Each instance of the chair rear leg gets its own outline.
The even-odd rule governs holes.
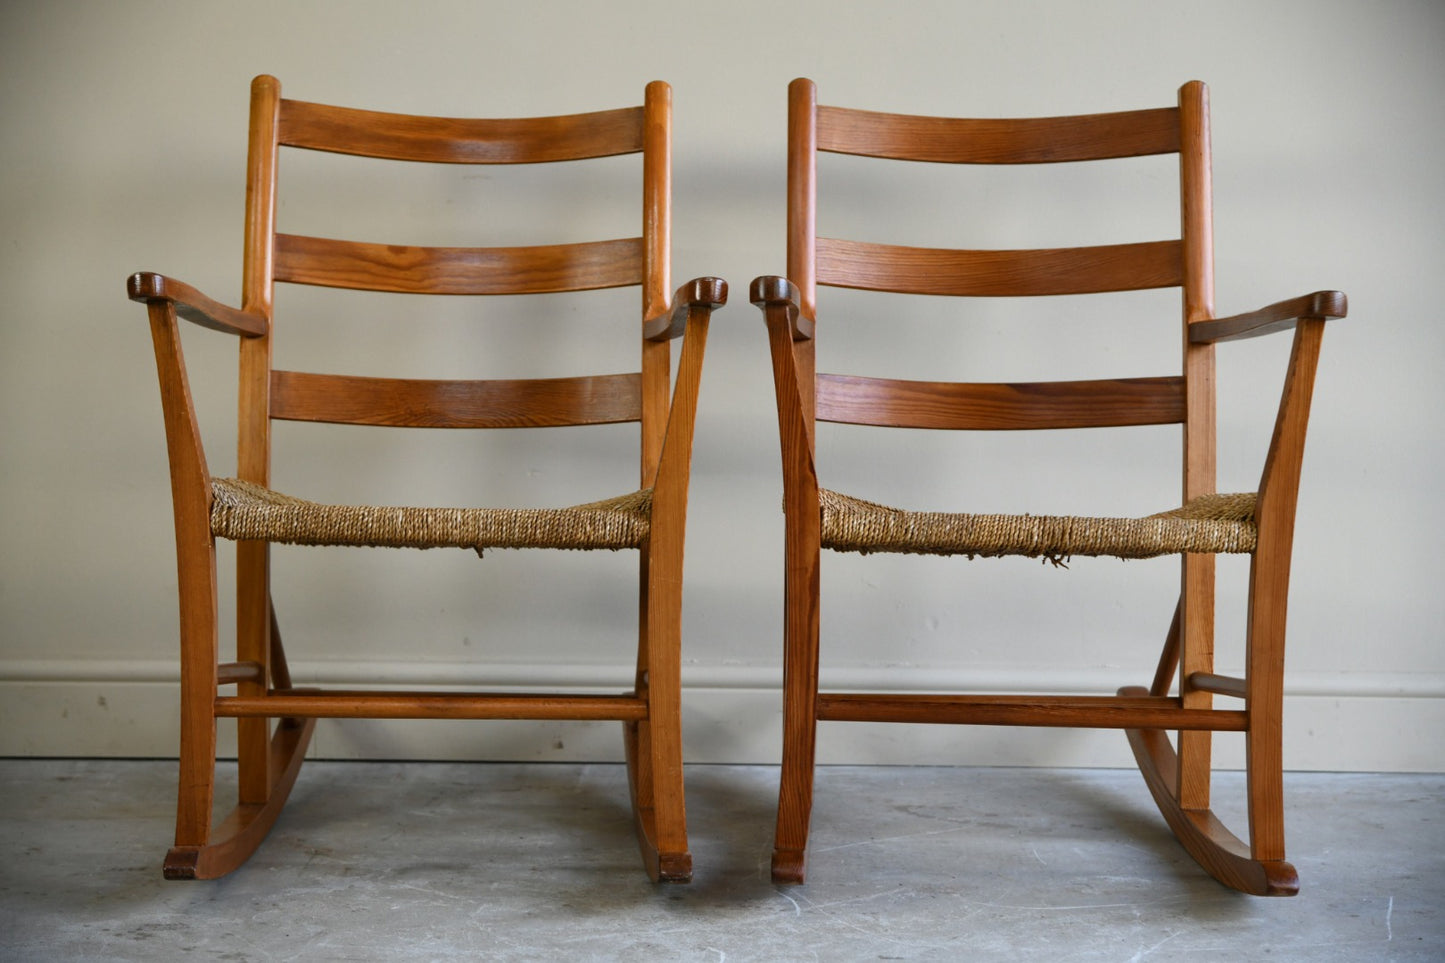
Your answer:
[[[654,790],[652,782],[650,741],[647,727],[642,722],[628,721],[623,723],[625,756],[634,826],[646,869],[650,878],[656,880],[658,875],[655,836]],[[645,692],[645,680],[639,676],[637,692]]]
[[[275,626],[269,598],[269,543],[247,541],[236,543],[237,591],[236,656],[238,662],[255,664],[261,667],[260,678],[239,681],[237,695],[254,698],[265,698],[272,675],[270,663],[273,649],[271,634]],[[262,717],[237,719],[237,735],[238,798],[242,804],[264,805],[269,798],[277,775],[271,768],[271,719]]]
[[[1174,633],[1178,653],[1179,699],[1183,709],[1208,710],[1214,706],[1211,692],[1196,689],[1185,681],[1197,672],[1214,673],[1215,623],[1215,584],[1216,558],[1211,555],[1184,555],[1182,561],[1182,587],[1177,613],[1178,626]],[[1208,811],[1211,805],[1213,732],[1205,730],[1181,730],[1176,733],[1177,773],[1174,794],[1182,808],[1187,810]]]

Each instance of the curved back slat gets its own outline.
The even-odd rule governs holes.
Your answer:
[[[1178,240],[1075,248],[1020,250],[957,250],[886,245],[818,237],[816,241],[816,282],[841,287],[919,294],[989,296],[1061,295],[1176,286],[1182,282],[1181,246]]]
[[[375,378],[274,370],[271,376],[271,414],[274,419],[397,427],[468,428],[515,428],[602,424],[639,421],[641,417],[640,373],[568,378],[476,381]]]
[[[464,119],[404,115],[331,106],[283,99],[280,117],[280,144],[287,146],[387,159],[445,163],[530,163],[574,160],[638,152],[643,149],[643,109],[639,107],[560,116],[512,119]]]
[[[982,164],[1020,164],[1093,160],[1178,152],[1180,148],[1179,110],[1170,108],[1047,118],[1007,119],[963,119],[884,113],[826,106],[817,107],[817,150],[901,160]]]
[[[643,275],[643,240],[639,238],[528,247],[490,248],[431,247],[390,245],[278,234],[275,249],[275,280],[388,292],[439,294],[519,294],[585,290],[639,284]]]
[[[1015,430],[1137,426],[1179,423],[1184,420],[1184,379],[1173,377],[1037,383],[967,383],[910,381],[818,373],[816,381],[817,420],[830,422],[888,427],[978,430]]]

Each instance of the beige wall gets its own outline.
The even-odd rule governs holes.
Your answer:
[[[164,450],[144,312],[123,300],[122,279],[134,269],[162,270],[232,302],[238,290],[247,81],[269,71],[294,98],[430,114],[499,116],[582,111],[638,102],[645,81],[665,78],[675,86],[675,279],[717,273],[732,282],[734,303],[716,319],[702,394],[687,572],[685,669],[689,759],[770,761],[777,758],[781,548],[780,483],[763,326],[745,298],[750,277],[782,270],[785,86],[795,75],[815,78],[824,102],[919,113],[1052,114],[1166,105],[1184,80],[1205,79],[1213,92],[1219,310],[1229,313],[1328,286],[1349,292],[1354,313],[1327,337],[1302,495],[1292,598],[1287,764],[1298,769],[1444,769],[1445,688],[1439,553],[1442,324],[1433,289],[1443,263],[1445,11],[1437,2],[971,3],[348,2],[18,2],[0,5],[0,403],[0,754],[168,755],[174,751],[175,583]],[[277,601],[301,678],[517,684],[627,678],[631,558],[526,554],[277,552]],[[824,674],[841,686],[872,675],[893,686],[1104,691],[1148,676],[1173,603],[1174,564],[1079,560],[1066,572],[1030,562],[828,559]],[[1167,508],[1174,496],[1172,432],[888,441],[862,430],[830,439],[823,455],[841,486],[907,505],[986,510],[1129,512]],[[880,214],[899,243],[1017,246],[1153,239],[1175,230],[1168,165],[1138,161],[1117,172],[908,170],[898,203],[879,211],[861,166],[829,162],[834,234]],[[1025,305],[926,303],[880,319],[878,300],[841,296],[823,303],[836,317],[883,322],[828,364],[894,354],[896,339],[928,350],[916,377],[948,372],[990,380],[1167,373],[1177,350],[1175,295],[1151,293],[1093,306],[1073,298]],[[277,483],[324,497],[381,497],[406,485],[430,501],[588,497],[574,463],[544,455],[545,437],[422,437],[390,448],[362,429],[306,432],[280,432]],[[508,206],[516,184],[553,187],[543,221],[587,234],[569,202],[636,176],[625,164],[582,181],[541,168],[512,176],[423,170],[420,197],[405,198],[385,173],[301,159],[287,172],[337,193],[348,224],[380,240],[524,243],[534,229]],[[521,341],[533,313],[507,320],[452,299],[430,324],[392,302],[347,324],[285,328],[277,349],[297,366],[464,373],[510,362],[541,368]],[[832,726],[824,731],[824,759],[1114,765],[1127,757],[1118,734]],[[617,758],[614,726],[332,724],[316,738],[321,755],[486,758]],[[1252,486],[1289,345],[1279,338],[1233,345],[1222,352],[1223,486]],[[232,470],[234,344],[196,328],[186,341],[215,471]],[[1238,668],[1241,565],[1223,565],[1221,666]],[[599,321],[580,301],[558,300],[563,343]],[[354,302],[287,294],[280,323]],[[283,228],[325,231],[323,207],[283,205]],[[629,231],[632,208],[611,206],[596,221]],[[891,481],[886,469],[906,459],[923,467]],[[325,464],[300,467],[308,448]]]

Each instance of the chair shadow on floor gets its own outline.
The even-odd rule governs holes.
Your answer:
[[[776,898],[768,870],[778,774],[774,767],[689,765],[687,778],[696,861],[694,881],[685,887],[658,890],[630,870],[635,856],[629,836],[616,832],[631,820],[623,768],[612,764],[465,763],[391,764],[378,782],[373,764],[328,762],[325,779],[302,779],[270,842],[257,853],[261,867],[320,875],[362,875],[467,888],[532,879],[565,892],[589,913],[656,900],[729,906]],[[1064,881],[1079,888],[1127,863],[1150,878],[1155,889],[1192,897],[1229,894],[1198,867],[1156,817],[1146,788],[1135,776],[1123,782],[1103,781],[1075,771],[978,767],[905,767],[888,784],[909,790],[896,802],[878,787],[891,767],[821,766],[818,777],[834,787],[820,811],[819,859],[838,849],[853,849],[861,862],[871,861],[870,850],[894,850],[881,862],[903,869],[916,859],[935,859],[942,849],[961,865],[994,858],[1011,845],[1026,856],[999,868],[1020,888]],[[1239,787],[1234,773],[1221,773],[1219,794],[1226,809]],[[989,883],[960,876],[958,894],[980,896]],[[478,813],[507,813],[505,820],[478,820]],[[821,880],[794,893],[799,896],[824,889]],[[1003,808],[1007,800],[1048,800]],[[1097,852],[1096,859],[1078,857],[1081,846]],[[354,780],[353,790],[337,793],[334,787]]]
[[[1051,892],[1058,898],[1089,894],[1100,879],[1130,880],[1160,899],[1222,899],[1231,904],[1248,905],[1244,895],[1220,885],[1193,860],[1156,816],[1146,785],[1132,772],[992,767],[907,767],[898,769],[898,781],[879,784],[888,767],[818,767],[818,782],[828,790],[816,799],[816,859],[830,867],[827,876],[796,891],[800,896],[818,888],[824,878],[839,881],[866,873],[905,882],[922,872],[934,873],[953,865],[959,870],[943,887],[969,899],[988,901],[1003,891],[1035,894]],[[1218,787],[1222,811],[1233,814],[1234,795],[1242,796],[1242,773],[1223,772]],[[979,877],[967,871],[970,866],[989,869]],[[1128,898],[1127,892],[1110,883],[1119,898]]]

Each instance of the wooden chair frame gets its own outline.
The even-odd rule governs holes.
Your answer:
[[[786,518],[784,732],[782,772],[772,873],[775,883],[804,881],[818,720],[1124,728],[1149,789],[1175,835],[1201,866],[1227,886],[1258,895],[1290,895],[1297,890],[1297,873],[1284,857],[1281,729],[1286,602],[1298,484],[1311,395],[1325,320],[1346,315],[1346,298],[1337,292],[1318,292],[1231,317],[1214,316],[1208,95],[1199,81],[1182,86],[1175,107],[1110,114],[1005,121],[922,117],[819,106],[814,83],[801,78],[790,85],[787,276],[755,279],[750,299],[762,309],[769,335],[778,408]],[[1258,534],[1250,568],[1246,674],[1240,679],[1214,673],[1214,555],[1182,552],[1181,596],[1151,685],[1122,687],[1114,696],[917,695],[819,692],[820,489],[815,459],[816,420],[922,428],[1028,429],[1178,422],[1183,428],[1183,497],[1187,501],[1216,492],[1215,344],[1282,330],[1293,331],[1293,349],[1254,508]],[[1183,293],[1183,373],[1171,378],[1027,385],[939,384],[821,375],[815,371],[816,287],[819,283],[900,292],[977,296],[1064,294],[1179,285]],[[819,150],[891,159],[978,164],[1075,161],[1170,153],[1180,155],[1182,239],[1098,248],[1026,251],[955,251],[874,245],[816,237],[816,156]],[[1224,827],[1210,810],[1211,736],[1213,731],[1243,731],[1247,743],[1248,843]],[[1242,702],[1242,708],[1214,708],[1215,695]],[[1177,750],[1165,733],[1177,730]]]
[[[633,809],[646,870],[654,880],[687,881],[691,873],[685,822],[680,724],[680,626],[683,543],[696,400],[710,313],[726,301],[726,285],[716,277],[691,280],[669,298],[671,91],[662,81],[647,85],[643,106],[585,114],[510,120],[471,120],[376,113],[283,99],[276,79],[262,75],[252,83],[242,307],[222,305],[186,284],[157,274],[138,273],[128,280],[128,296],[147,305],[157,361],[171,473],[180,584],[181,690],[180,767],[176,837],[163,865],[167,878],[214,878],[239,867],[258,846],[287,800],[318,717],[622,720]],[[621,695],[326,691],[292,686],[271,595],[268,540],[238,539],[236,660],[219,661],[214,492],[182,357],[178,318],[237,336],[240,346],[238,475],[241,481],[266,487],[271,475],[270,425],[275,418],[401,426],[488,428],[639,421],[641,481],[651,492],[650,526],[640,545],[640,621],[635,688]],[[280,281],[396,292],[464,294],[533,293],[637,285],[641,286],[640,373],[532,381],[442,382],[297,374],[272,368],[273,288]],[[280,146],[399,160],[467,164],[532,163],[642,153],[642,232],[638,238],[527,248],[421,248],[324,240],[277,233],[277,160]],[[213,827],[217,718],[238,719],[239,801],[228,817]],[[673,389],[671,341],[683,338]]]

